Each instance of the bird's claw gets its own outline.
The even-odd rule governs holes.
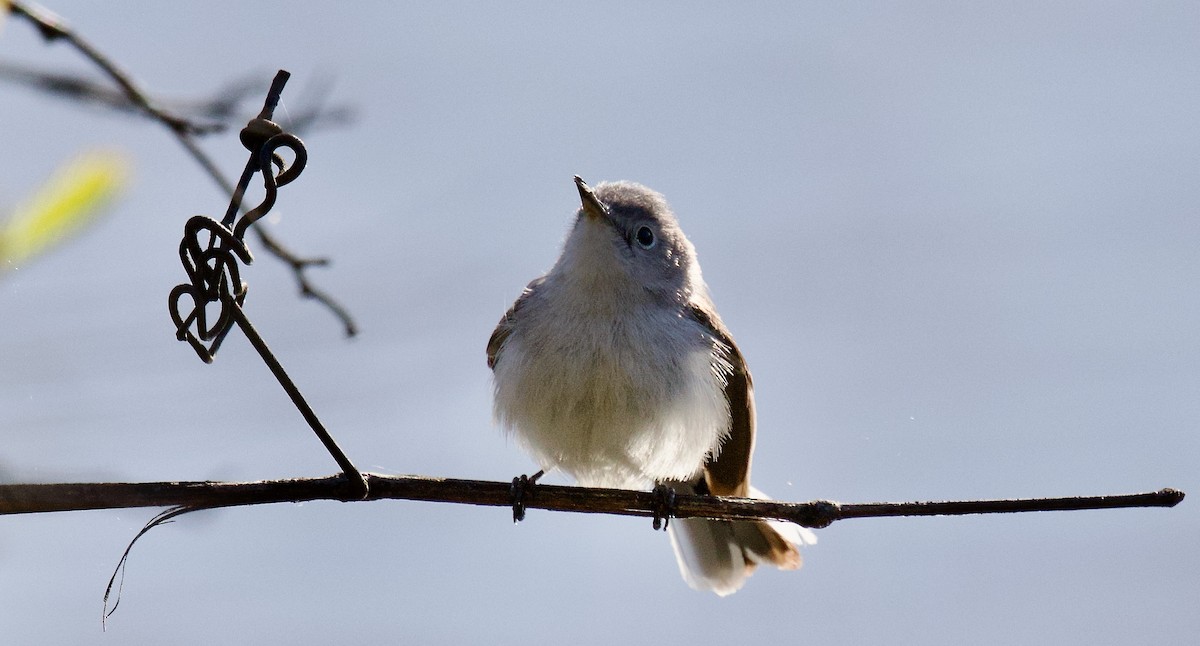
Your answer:
[[[540,471],[532,476],[523,475],[513,478],[512,484],[510,488],[510,498],[512,506],[513,522],[518,523],[524,519],[526,510],[525,501],[526,496],[530,494],[533,487],[544,472]]]
[[[657,530],[661,529],[666,530],[670,522],[670,518],[674,515],[676,508],[676,492],[672,487],[662,484],[657,484],[652,491],[655,497],[655,503],[653,513],[653,529]]]

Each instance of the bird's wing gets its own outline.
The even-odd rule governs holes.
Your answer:
[[[715,456],[710,457],[704,467],[704,483],[711,495],[766,498],[750,486],[750,468],[755,436],[755,416],[752,381],[744,359],[728,331],[716,315],[708,315],[712,308],[703,309],[693,304],[691,313],[715,339],[729,348],[726,357],[732,366],[725,388],[731,416],[730,433]],[[724,536],[741,551],[742,558],[728,565],[735,574],[720,585],[732,584],[724,593],[709,580],[701,586],[716,589],[720,595],[734,591],[759,562],[769,562],[783,569],[797,569],[802,561],[796,542],[766,520],[747,523],[705,523],[699,526],[692,524],[689,528]],[[693,521],[687,518],[681,528]],[[684,575],[691,582],[694,575]],[[703,580],[711,571],[696,580]],[[691,572],[691,564],[684,567]],[[720,577],[730,577],[727,572]]]
[[[521,294],[500,320],[488,341],[487,348],[487,364],[489,368],[494,370],[503,346],[510,334],[518,311],[522,306],[534,293],[544,280],[544,278],[538,278],[528,284]]]
[[[731,420],[728,438],[724,441],[716,455],[710,457],[704,467],[705,481],[711,494],[722,496],[748,497],[750,492],[750,469],[755,437],[755,414],[752,379],[743,357],[724,324],[709,311],[694,304],[690,307],[690,313],[715,339],[728,348],[726,358],[732,366],[724,391],[729,404]]]

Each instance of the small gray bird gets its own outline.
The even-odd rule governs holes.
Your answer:
[[[582,203],[558,261],[547,274],[531,282],[496,327],[487,345],[488,365],[493,370],[495,417],[535,458],[544,470],[561,469],[585,486],[633,489],[663,484],[683,491],[728,496],[766,498],[748,483],[755,432],[755,413],[751,378],[742,355],[712,304],[695,252],[661,194],[632,182],[601,183],[594,190],[575,176]],[[677,519],[667,525],[683,577],[691,587],[726,595],[738,590],[759,562],[793,570],[802,564],[797,545],[816,542],[811,531],[786,523]]]

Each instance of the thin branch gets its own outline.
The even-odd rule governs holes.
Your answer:
[[[212,508],[320,500],[356,501],[356,488],[342,475],[333,476],[247,482],[190,481],[186,482],[23,484],[0,485],[0,515],[64,511],[148,507]],[[788,521],[807,527],[820,528],[842,519],[878,517],[948,515],[1145,507],[1173,507],[1184,498],[1184,493],[1171,488],[1155,492],[1124,495],[1000,500],[850,504],[825,501],[798,503],[684,494],[677,494],[671,515],[678,518],[699,517],[734,520],[769,519]],[[513,505],[512,483],[363,473],[370,489],[366,500],[396,499],[507,507]],[[524,493],[523,504],[529,509],[652,517],[662,507],[661,498],[650,492],[538,484]]]
[[[194,134],[206,132],[208,128],[196,125],[155,105],[149,96],[134,83],[131,77],[87,41],[70,29],[60,17],[37,5],[24,3],[17,0],[10,0],[10,12],[14,15],[31,21],[46,41],[64,40],[95,64],[111,79],[116,83],[133,104],[153,118],[177,133]]]
[[[121,90],[136,108],[168,128],[177,140],[226,195],[232,195],[235,186],[220,170],[215,163],[198,145],[195,136],[207,132],[211,127],[198,125],[159,106],[118,65],[71,29],[56,15],[32,3],[10,0],[9,11],[14,16],[27,19],[36,27],[44,39],[51,42],[59,40],[67,43],[100,68]],[[339,304],[326,293],[311,286],[305,274],[307,267],[325,265],[328,261],[304,259],[287,250],[264,229],[256,224],[255,229],[267,249],[292,267],[302,295],[320,302],[340,320],[347,336],[355,336],[357,328],[345,307]]]
[[[143,118],[152,118],[124,92],[80,74],[43,69],[0,60],[0,79],[73,102],[90,104]],[[155,105],[177,117],[184,117],[195,134],[204,135],[227,131],[230,125],[239,125],[248,111],[244,104],[260,91],[263,73],[259,72],[231,80],[205,98],[179,98],[155,101]],[[328,78],[318,77],[315,83],[307,86],[301,100],[290,102],[287,118],[289,130],[299,134],[321,127],[347,125],[356,120],[355,110],[345,105],[326,106],[331,83]],[[202,118],[210,123],[198,123]]]

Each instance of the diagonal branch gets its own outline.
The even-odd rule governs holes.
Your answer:
[[[321,500],[357,501],[355,488],[343,475],[248,482],[191,481],[187,482],[24,484],[0,485],[0,515],[102,509],[179,506],[196,509]],[[678,518],[697,517],[734,520],[769,519],[788,521],[807,527],[820,528],[842,519],[902,516],[952,515],[1145,507],[1173,507],[1184,499],[1184,493],[1171,488],[1154,492],[1125,495],[964,501],[850,504],[827,501],[796,503],[703,495],[677,494],[671,515]],[[512,484],[501,482],[363,473],[370,489],[366,500],[396,499],[506,507],[513,505]],[[651,492],[537,484],[526,492],[522,501],[527,508],[586,513],[600,513],[652,517],[662,508],[661,498]]]
[[[131,77],[118,67],[115,63],[67,26],[61,18],[35,4],[27,4],[18,0],[11,0],[9,4],[10,13],[18,17],[31,21],[44,39],[50,41],[62,40],[68,43],[96,65],[119,86],[121,90],[137,108],[178,134],[203,134],[212,130],[212,126],[198,125],[158,107],[149,96],[138,87]]]
[[[63,41],[73,47],[98,67],[115,83],[136,108],[168,128],[177,140],[226,195],[232,195],[235,187],[197,143],[196,137],[221,126],[196,124],[157,105],[148,94],[139,87],[129,74],[64,23],[62,19],[37,5],[16,0],[9,0],[9,10],[12,15],[29,20],[47,41]],[[261,227],[256,225],[255,229],[267,250],[291,267],[302,296],[318,301],[340,320],[347,336],[354,336],[357,331],[356,325],[346,309],[326,293],[312,286],[305,272],[309,267],[328,265],[327,259],[303,258],[288,250]]]

